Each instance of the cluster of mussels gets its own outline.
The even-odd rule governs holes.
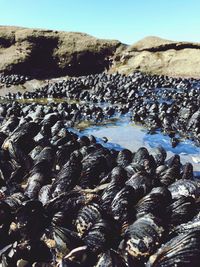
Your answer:
[[[150,133],[154,133],[158,129],[169,135],[172,139],[172,146],[175,146],[179,143],[175,135],[177,133],[185,138],[193,139],[198,145],[200,141],[200,81],[193,79],[181,79],[155,75],[152,76],[136,72],[128,76],[117,74],[110,75],[105,73],[76,78],[72,78],[67,80],[49,84],[44,87],[38,89],[34,92],[29,92],[13,94],[10,93],[7,97],[10,99],[15,99],[22,98],[27,99],[34,98],[64,98],[80,100],[89,103],[110,103],[111,107],[107,107],[106,113],[113,115],[116,111],[120,111],[121,114],[130,113],[133,121],[144,125],[148,128]],[[100,121],[104,119],[104,113],[102,108],[98,108],[99,116],[95,122]],[[91,113],[93,113],[94,105],[90,110],[85,119],[91,120]]]
[[[21,75],[17,74],[12,74],[8,75],[7,73],[7,75],[3,73],[0,73],[0,83],[5,84],[6,84],[6,87],[10,87],[12,85],[17,85],[25,83],[26,81],[30,79],[28,76]]]
[[[182,165],[178,154],[166,161],[166,152],[162,147],[158,147],[151,154],[144,146],[134,153],[126,149],[119,151],[106,148],[97,142],[94,136],[79,136],[69,128],[83,112],[87,116],[93,116],[93,111],[87,105],[62,103],[47,105],[32,103],[22,103],[13,101],[13,103],[3,103],[0,107],[1,118],[0,137],[0,255],[2,266],[14,267],[29,266],[90,267],[164,267],[181,266],[199,267],[200,258],[200,183],[193,178],[193,166],[189,163]],[[143,103],[141,92],[150,92],[151,89],[138,88],[134,83],[127,86],[129,77],[122,77],[121,85],[116,89],[111,85],[121,81],[120,75],[101,75],[71,80],[46,87],[46,94],[54,97],[63,96],[84,99],[101,99],[108,101],[110,91],[110,101],[125,102],[123,112],[136,104]],[[192,100],[197,89],[188,92]],[[35,94],[41,97],[43,91],[39,90]],[[111,114],[112,107],[105,110]],[[98,117],[101,110],[97,110],[96,117]],[[153,90],[151,96],[157,94]]]

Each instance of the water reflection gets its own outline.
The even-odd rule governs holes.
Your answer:
[[[156,132],[155,134],[148,134],[148,130],[143,127],[130,122],[130,118],[127,116],[122,116],[114,122],[109,121],[101,125],[90,126],[85,129],[81,131],[81,134],[88,135],[93,135],[97,138],[98,142],[103,143],[105,147],[114,148],[120,150],[124,148],[127,148],[134,152],[135,151],[142,146],[144,146],[151,151],[154,148],[160,145],[164,147],[168,154],[168,158],[174,154],[178,154],[181,156],[181,160],[183,164],[186,162],[190,162],[193,164],[195,172],[200,170],[200,147],[196,147],[192,141],[188,140],[183,140],[174,148],[172,148],[169,136],[165,135],[160,132]],[[103,136],[108,138],[108,142],[105,144],[102,140]]]

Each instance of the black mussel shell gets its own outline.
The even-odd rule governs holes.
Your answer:
[[[78,212],[77,217],[75,223],[76,228],[78,233],[82,236],[85,232],[86,231],[88,231],[92,225],[102,218],[102,212],[100,206],[96,203],[91,203],[81,208]]]
[[[52,189],[51,187],[52,192],[52,196],[55,197],[64,192],[66,192],[72,189],[76,185],[80,178],[81,170],[81,163],[77,160],[71,159],[65,164],[57,175],[55,182],[52,185]]]
[[[59,227],[54,225],[53,228],[53,237],[56,243],[56,248],[61,252],[64,254],[68,253],[70,251],[75,248],[80,246],[83,245],[83,241],[80,238],[77,233],[72,231],[68,229],[63,227]]]
[[[111,249],[101,255],[100,256],[97,263],[96,262],[95,267],[111,267],[109,266],[116,267],[125,267],[127,266],[123,258],[115,251]]]
[[[200,213],[197,214],[197,215],[193,217],[193,219],[185,223],[183,223],[179,225],[173,229],[173,233],[174,233],[178,234],[188,232],[192,230],[196,230],[199,229],[200,231]]]
[[[193,181],[185,179],[180,179],[182,180],[179,180],[170,185],[168,188],[170,190],[173,199],[177,199],[181,197],[182,196],[190,196],[194,198],[194,199],[198,199],[198,198],[200,195],[200,185],[198,181]]]
[[[150,193],[145,196],[141,199],[139,201],[135,206],[136,214],[137,218],[144,216],[146,214],[150,213],[157,217],[162,218],[166,217],[165,216],[165,210],[167,206],[171,203],[171,194],[169,190],[167,188],[163,187],[155,187],[157,188],[153,188]]]
[[[158,147],[154,149],[154,153],[153,155],[157,166],[163,165],[166,159],[167,155],[166,151],[165,150],[162,146],[158,146]]]
[[[114,243],[115,245],[116,239],[116,229],[114,225],[114,224],[109,221],[101,219],[90,228],[83,238],[84,242],[87,246],[90,251],[96,254],[106,251],[108,248],[113,246]]]
[[[118,166],[125,167],[131,163],[132,159],[132,153],[131,151],[127,149],[123,149],[123,150],[119,152],[117,158],[116,163],[117,161]]]
[[[190,163],[185,163],[187,164],[183,165],[182,178],[183,179],[187,179],[192,180],[194,176],[193,175],[193,165]]]
[[[165,169],[164,167],[158,175],[158,177],[160,184],[164,186],[168,186],[174,182],[179,178],[179,171],[177,171],[177,167],[176,166],[172,166],[172,167]]]
[[[160,220],[150,214],[149,214],[140,218],[128,227],[124,235],[125,244],[125,248],[129,255],[133,257],[133,258],[140,259],[148,258],[155,250],[161,243],[161,240],[164,232],[164,228],[160,225]]]
[[[135,216],[134,203],[136,202],[137,196],[137,192],[130,186],[126,186],[120,190],[115,196],[111,204],[111,213],[113,217],[121,226],[124,224],[126,224],[132,220],[133,220],[134,216]]]
[[[168,217],[168,220],[169,224],[174,225],[176,225],[175,226],[188,221],[192,219],[196,213],[196,209],[195,202],[194,198],[193,198],[189,196],[187,197],[183,196],[176,200],[166,208],[166,217]]]
[[[143,165],[143,161],[147,159],[149,159],[149,154],[148,150],[144,147],[141,147],[141,149],[140,147],[134,155],[133,160],[134,163],[139,163],[137,164]]]
[[[178,236],[172,239],[161,247],[156,253],[151,256],[147,264],[147,267],[175,267],[173,266],[182,267],[186,267],[188,266],[197,267],[199,266],[200,258],[200,230],[194,230],[189,232],[181,234]]]
[[[48,219],[45,214],[45,212],[43,206],[41,202],[36,200],[34,201],[27,201],[17,212],[16,217],[16,221],[17,227],[20,232],[20,234],[23,239],[34,240],[39,238],[42,234],[44,230],[48,225]]]
[[[141,197],[147,194],[152,189],[154,181],[153,178],[146,173],[144,172],[136,172],[126,183],[126,185],[133,187],[137,192],[141,191],[140,197]]]
[[[82,171],[81,175],[80,186],[83,188],[88,188],[93,187],[99,183],[101,179],[99,178],[101,173],[107,173],[109,171],[107,161],[101,150],[97,150],[96,152],[92,153],[91,153],[82,160]]]

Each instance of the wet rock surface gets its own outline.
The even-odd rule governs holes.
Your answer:
[[[0,103],[1,124],[0,129],[0,222],[1,228],[0,255],[3,266],[55,266],[117,266],[192,266],[198,266],[200,258],[200,243],[199,212],[200,182],[194,178],[192,163],[183,163],[179,154],[168,158],[164,148],[158,147],[153,152],[144,147],[134,150],[106,147],[107,138],[100,144],[95,136],[80,134],[75,127],[81,123],[103,123],[107,120],[115,118],[117,113],[121,116],[129,114],[131,120],[146,126],[151,133],[159,129],[167,134],[171,140],[171,146],[178,146],[179,135],[193,139],[199,145],[199,81],[194,79],[178,79],[162,76],[150,76],[137,72],[129,76],[117,74],[110,75],[105,73],[80,77],[49,84],[32,92],[9,94]],[[47,98],[52,99],[49,104]]]

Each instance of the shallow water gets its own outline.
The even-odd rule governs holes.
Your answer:
[[[160,132],[156,132],[155,134],[148,134],[148,130],[143,127],[135,124],[131,122],[129,116],[121,116],[120,118],[114,121],[108,121],[102,125],[89,126],[83,130],[81,130],[81,135],[93,135],[97,138],[98,142],[103,143],[105,147],[114,148],[120,150],[124,148],[127,148],[134,152],[142,146],[145,146],[148,150],[152,151],[156,147],[161,145],[167,151],[168,157],[172,156],[174,154],[179,154],[181,157],[181,161],[184,165],[185,162],[191,162],[194,167],[194,171],[200,171],[200,147],[195,146],[193,142],[189,140],[181,140],[179,144],[174,148],[172,148],[169,136],[165,135]],[[104,143],[102,139],[103,137],[107,137],[108,141],[107,143]]]

